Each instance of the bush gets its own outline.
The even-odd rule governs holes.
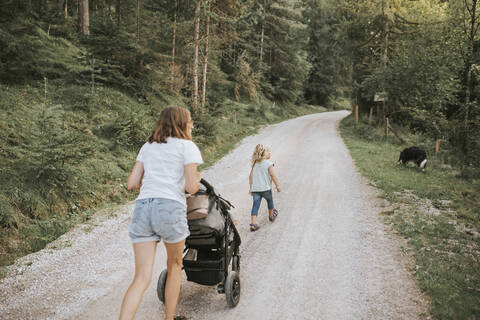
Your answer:
[[[146,137],[150,134],[150,131],[153,126],[151,119],[144,110],[137,110],[135,111],[131,109],[119,113],[111,128],[114,135],[112,137],[116,143],[117,147],[126,148],[136,150],[146,141]]]
[[[193,114],[194,124],[194,128],[192,134],[195,138],[195,142],[199,144],[201,147],[205,147],[213,145],[217,142],[217,126],[216,121],[210,114],[206,112],[199,113]]]
[[[0,79],[7,83],[31,82],[32,79],[37,80],[41,80],[45,77],[49,79],[55,79],[60,78],[67,82],[77,81],[83,78],[83,75],[89,74],[91,69],[86,62],[86,57],[84,51],[77,47],[67,40],[50,36],[42,29],[37,26],[28,24],[14,24],[14,27],[8,27],[0,29],[0,47],[7,49],[0,51]]]
[[[27,177],[30,181],[35,181],[40,185],[52,188],[57,188],[65,191],[65,185],[70,179],[78,174],[74,167],[83,160],[93,154],[93,150],[91,142],[88,135],[80,132],[78,124],[70,122],[72,119],[68,114],[63,111],[61,105],[55,105],[53,106],[44,106],[38,117],[37,121],[33,122],[28,133],[29,135],[28,139],[30,143],[22,145],[19,156],[25,160],[25,169]]]
[[[0,194],[0,227],[8,228],[11,227],[17,227],[17,223],[15,214],[8,199],[4,194]]]

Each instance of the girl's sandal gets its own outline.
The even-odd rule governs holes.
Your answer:
[[[261,227],[257,224],[250,224],[250,231],[252,232],[256,231]]]
[[[273,213],[272,216],[269,216],[269,221],[272,222],[276,219],[278,215],[278,211],[277,209],[273,209]]]

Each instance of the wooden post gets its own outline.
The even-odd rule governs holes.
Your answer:
[[[358,124],[358,120],[359,114],[358,115],[359,109],[358,103],[356,106],[355,104],[355,123]]]
[[[439,151],[440,146],[440,142],[441,140],[440,139],[436,139],[435,151],[436,155]]]
[[[386,119],[385,132],[385,137],[388,137],[388,133],[390,125],[389,123],[389,119],[388,117],[384,118]]]
[[[369,117],[368,123],[370,126],[373,118],[373,107],[370,108]]]

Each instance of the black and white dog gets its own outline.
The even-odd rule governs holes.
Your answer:
[[[422,169],[422,172],[425,168],[427,163],[427,158],[425,150],[415,146],[411,146],[413,147],[406,148],[402,151],[401,152],[399,157],[398,164],[402,164],[405,165],[406,163],[411,161],[415,163],[418,167]]]

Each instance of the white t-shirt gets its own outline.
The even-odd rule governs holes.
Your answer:
[[[142,162],[144,166],[144,174],[139,195],[136,199],[155,198],[165,198],[175,200],[180,202],[186,206],[185,189],[185,173],[184,166],[192,163],[203,164],[201,153],[195,143],[190,140],[168,137],[166,143],[145,143],[140,150],[136,160]]]
[[[256,162],[253,168],[252,177],[252,192],[256,192],[267,191],[271,189],[272,180],[270,175],[268,171],[269,167],[273,165],[273,162],[265,159],[264,161]]]

